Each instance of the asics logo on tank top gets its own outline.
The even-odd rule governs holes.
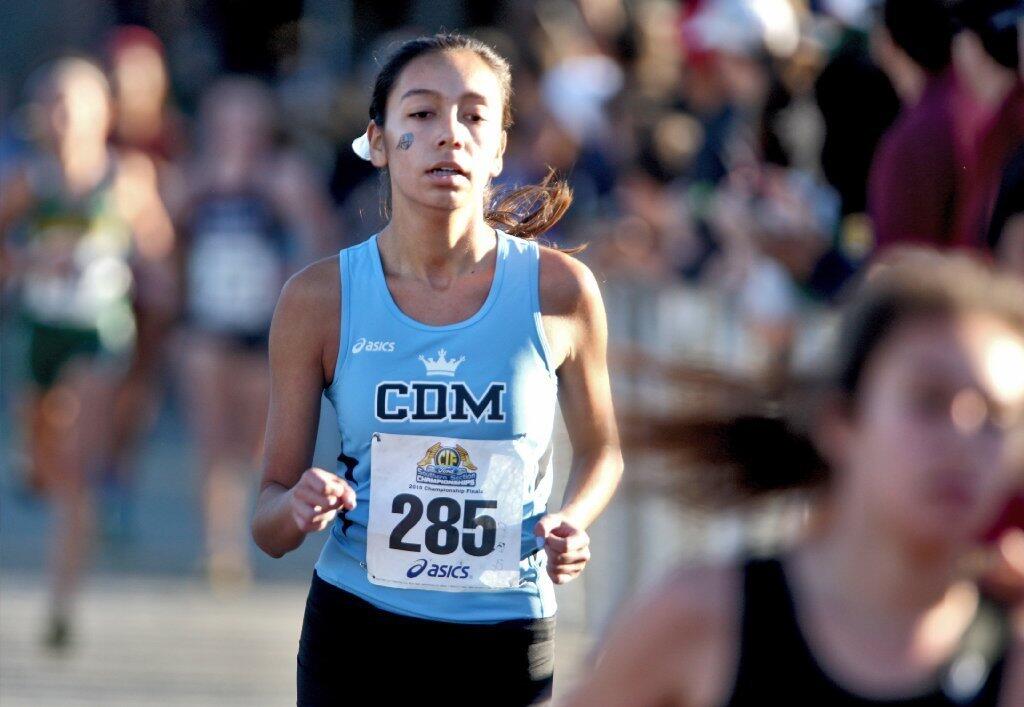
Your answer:
[[[391,352],[395,351],[395,341],[373,340],[368,340],[361,336],[352,347],[351,354],[358,354],[362,352]]]
[[[424,381],[383,381],[377,384],[375,399],[376,419],[387,422],[408,421],[436,422],[445,421],[502,422],[506,420],[504,398],[507,385],[503,382],[491,382],[483,392],[479,394],[472,390],[469,385],[461,381],[428,380]],[[429,358],[421,353],[418,358],[424,364],[426,377],[454,378],[460,365],[465,362],[466,357],[448,358],[446,349],[439,349],[435,357]]]

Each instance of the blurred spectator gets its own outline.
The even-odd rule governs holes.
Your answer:
[[[867,205],[867,181],[873,155],[882,136],[895,119],[900,107],[899,98],[886,75],[875,63],[870,54],[866,28],[859,24],[841,23],[827,64],[815,82],[815,95],[825,123],[825,135],[821,158],[821,167],[828,182],[839,192],[843,217],[864,213]],[[843,234],[844,241],[857,240],[860,236],[855,230]],[[848,225],[857,224],[857,219],[850,219]],[[852,16],[863,18],[859,13]]]
[[[107,143],[112,121],[110,89],[100,68],[84,58],[65,58],[38,70],[32,90],[30,112],[35,118],[37,148],[4,177],[0,227],[9,272],[21,285],[21,310],[29,332],[30,381],[26,416],[31,463],[27,479],[35,489],[46,492],[55,503],[52,595],[46,641],[53,647],[64,647],[69,640],[73,600],[82,564],[87,562],[92,523],[91,480],[109,453],[112,394],[124,376],[136,329],[130,302],[135,274],[148,263],[166,258],[174,242],[171,223],[158,194],[155,164],[143,153],[111,149]]]
[[[759,4],[742,0],[716,0],[693,4],[695,8],[684,18],[682,36],[689,66],[687,77],[694,84],[685,90],[693,110],[701,117],[704,129],[703,144],[695,159],[692,174],[693,181],[716,185],[740,162],[748,162],[753,158],[755,129],[770,83],[766,26],[758,12]]]
[[[157,409],[157,387],[161,379],[164,344],[175,315],[176,281],[171,257],[147,260],[144,271],[139,273],[132,295],[132,303],[136,325],[135,347],[132,362],[116,393],[108,458],[102,471],[99,520],[103,534],[109,539],[129,540],[132,532],[133,487],[135,471],[131,458],[143,432],[153,423]],[[156,168],[159,191],[165,196],[177,179],[177,162],[185,148],[184,119],[169,101],[168,73],[162,43],[150,30],[140,27],[129,26],[116,29],[109,43],[109,60],[115,109],[112,145],[145,155]]]
[[[551,4],[538,6],[535,43],[530,48],[519,48],[505,39],[497,42],[498,47],[511,44],[515,87],[517,94],[517,122],[505,169],[494,185],[498,191],[542,180],[550,167],[564,175],[574,192],[574,207],[545,237],[562,245],[573,245],[590,240],[586,234],[588,227],[609,209],[616,176],[615,152],[620,136],[615,135],[614,112],[611,108],[623,89],[625,77],[622,66],[609,53],[615,42],[600,33],[610,30],[604,25],[614,18],[601,18],[597,6],[581,7]]]
[[[185,151],[185,135],[183,117],[169,100],[169,76],[162,42],[151,30],[137,26],[126,26],[115,29],[109,42],[109,54],[110,70],[116,104],[115,124],[112,143],[139,151],[162,163],[174,163]]]
[[[275,144],[276,110],[271,90],[254,78],[223,78],[206,93],[201,104],[197,150],[187,170],[187,195],[179,219],[183,235],[181,256],[186,322],[183,356],[184,385],[202,472],[206,570],[215,587],[230,587],[246,582],[250,575],[248,519],[254,469],[260,451],[268,401],[267,336],[278,293],[290,273],[335,249],[338,238],[325,191],[300,156]]]
[[[953,15],[945,0],[886,0],[884,7],[884,26],[877,28],[876,52],[884,69],[899,93],[904,106],[897,120],[883,137],[874,156],[868,183],[868,208],[874,228],[876,250],[899,243],[917,243],[948,246],[953,244],[957,194],[969,186],[963,178],[963,167],[973,127],[971,123],[978,109],[964,90],[952,64],[952,45],[955,31]]]
[[[1007,164],[1003,174],[987,233],[986,243],[1002,267],[1024,278],[1024,148],[1017,151]]]
[[[696,185],[705,185],[694,206],[699,233],[721,253],[721,262],[710,266],[714,276],[742,293],[745,310],[775,333],[768,337],[781,343],[797,312],[797,286],[816,297],[831,298],[854,268],[835,246],[839,202],[831,189],[817,181],[819,135],[823,132],[821,116],[811,100],[813,76],[819,62],[816,50],[800,36],[799,19],[787,3],[719,2],[701,4],[683,23],[692,65],[689,74],[697,84],[686,92],[699,114],[716,116],[703,122],[704,143],[697,153],[690,176]]]
[[[956,217],[957,245],[973,248],[980,247],[984,240],[1003,169],[1014,152],[1024,141],[1024,85],[1019,74],[1018,21],[1024,14],[1024,7],[1015,0],[965,0],[956,7],[964,28],[957,37],[955,58],[962,69],[959,74],[970,81],[970,86],[983,108],[984,116],[974,140],[967,168],[967,188]]]

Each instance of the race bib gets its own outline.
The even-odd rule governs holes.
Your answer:
[[[261,331],[269,325],[283,281],[283,262],[272,246],[256,232],[227,230],[207,232],[193,247],[188,270],[191,314],[202,325],[215,330],[232,331]]]
[[[523,502],[528,466],[515,440],[462,440],[450,438],[374,433],[371,444],[371,488],[367,548],[368,581],[378,585],[444,591],[475,591],[505,589],[518,586]]]
[[[39,231],[29,244],[22,298],[25,309],[38,320],[87,328],[96,327],[102,315],[127,298],[132,286],[132,272],[127,262],[127,248],[118,238],[119,233],[97,230],[82,233],[72,228],[51,227]]]

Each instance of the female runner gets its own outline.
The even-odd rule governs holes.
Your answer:
[[[675,432],[693,438],[699,458],[736,469],[752,489],[821,481],[807,537],[780,558],[749,560],[745,564],[683,569],[625,613],[607,639],[595,671],[584,680],[571,705],[743,705],[786,704],[909,707],[1024,705],[1024,633],[1019,616],[989,600],[978,588],[979,563],[971,563],[974,542],[1011,486],[1024,418],[1024,287],[963,258],[921,252],[896,256],[871,275],[845,313],[835,357],[835,376],[815,433],[816,447],[782,421],[750,416],[694,435],[694,428],[675,424]]]
[[[246,586],[251,574],[247,523],[268,403],[267,339],[276,299],[288,276],[334,249],[329,237],[333,227],[328,198],[296,152],[273,144],[277,113],[270,90],[254,78],[224,77],[204,94],[199,115],[199,143],[187,169],[188,187],[178,215],[181,236],[179,253],[185,321],[182,369],[189,419],[193,424],[202,473],[202,501],[206,574],[215,590],[228,591]]]
[[[261,492],[253,522],[253,537],[262,549],[276,558],[299,546],[307,534],[331,526],[309,592],[298,655],[298,704],[308,705],[347,700],[442,701],[446,704],[531,704],[548,699],[552,685],[554,596],[552,586],[579,576],[590,556],[587,528],[611,497],[622,470],[606,365],[606,323],[599,291],[590,270],[568,255],[536,244],[535,238],[553,225],[571,201],[564,184],[530,187],[514,193],[495,210],[486,210],[489,181],[500,173],[510,116],[510,67],[489,46],[459,35],[434,35],[405,42],[384,65],[375,81],[367,133],[357,144],[384,175],[392,213],[388,225],[367,241],[307,268],[286,283],[275,314],[270,337],[272,388]],[[571,472],[560,512],[546,510],[552,479],[551,436],[556,398],[560,404],[572,444]],[[341,440],[338,474],[310,467],[322,391],[335,406]],[[540,205],[521,219],[515,207]]]
[[[94,488],[100,466],[109,456],[113,420],[117,415],[116,394],[130,369],[135,328],[131,302],[140,274],[163,270],[175,236],[158,189],[155,167],[150,159],[137,151],[110,148],[108,139],[113,117],[110,87],[100,67],[82,57],[63,57],[39,69],[32,96],[42,116],[39,148],[0,180],[0,249],[13,277],[20,285],[20,313],[28,329],[29,367],[27,434],[31,460],[30,482],[53,501],[51,552],[51,595],[45,643],[56,650],[70,646],[78,585],[92,549]]]

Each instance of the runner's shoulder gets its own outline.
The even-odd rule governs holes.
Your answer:
[[[337,255],[332,255],[311,263],[290,277],[282,288],[281,300],[300,306],[311,306],[331,304],[336,308],[339,295],[339,278],[338,259]]]
[[[714,704],[722,693],[731,649],[731,626],[734,622],[738,574],[732,568],[720,565],[701,565],[677,569],[632,601],[621,611],[603,645],[596,669],[601,678],[595,686],[581,690],[580,701],[572,704],[613,703],[599,694],[606,689],[614,691],[617,685],[629,684],[642,695],[637,702],[654,703]]]
[[[336,256],[330,256],[312,263],[290,277],[283,286],[275,312],[272,336],[276,332],[291,336],[300,335],[319,340],[331,322],[337,321],[340,304],[339,277]]]
[[[641,646],[641,652],[650,657],[699,649],[704,639],[712,639],[728,627],[737,604],[738,575],[734,568],[722,565],[698,565],[679,568],[633,600],[621,611],[617,626],[612,632],[611,643],[617,638],[634,641]]]
[[[638,611],[652,627],[657,627],[660,620],[663,624],[658,631],[668,640],[678,640],[680,630],[685,630],[688,642],[703,635],[710,635],[731,623],[738,601],[740,588],[739,573],[736,567],[730,564],[694,564],[679,567],[648,592]]]
[[[596,277],[587,265],[571,255],[550,247],[540,246],[540,289],[542,308],[545,314],[566,315],[586,309],[591,302],[600,301],[600,293]]]

